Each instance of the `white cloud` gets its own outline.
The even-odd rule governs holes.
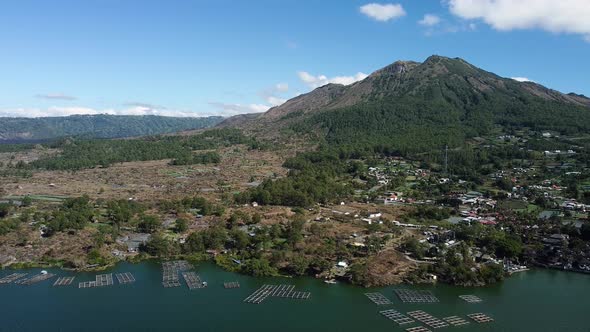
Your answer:
[[[217,102],[210,102],[209,104],[220,111],[215,114],[226,116],[230,116],[239,114],[254,113],[258,113],[267,111],[271,107],[263,104],[236,104]]]
[[[55,100],[66,100],[70,101],[72,100],[76,100],[77,98],[73,96],[67,95],[60,93],[54,93],[52,94],[37,94],[36,96],[37,98]]]
[[[423,19],[417,22],[421,25],[432,27],[440,23],[441,21],[440,17],[437,16],[432,14],[426,14],[423,18]]]
[[[590,3],[586,0],[469,0],[448,0],[449,7],[452,14],[465,19],[481,19],[495,29],[505,31],[520,29],[541,29],[555,33],[566,33],[582,35],[586,40],[590,42]]]
[[[287,92],[289,90],[289,86],[288,83],[279,83],[275,85],[275,89],[280,92]]]
[[[271,87],[263,90],[258,93],[260,97],[266,101],[271,106],[277,106],[282,104],[288,100],[282,96],[288,91],[289,87],[288,83],[279,83]]]
[[[269,96],[265,99],[270,105],[275,106],[277,106],[282,104],[287,101],[287,99],[274,96]]]
[[[378,21],[382,21],[383,22],[398,18],[406,15],[406,12],[400,4],[388,4],[370,3],[360,7],[360,12],[369,17]]]
[[[510,78],[519,82],[536,82],[526,77],[512,77]]]
[[[122,115],[155,115],[181,117],[195,117],[202,116],[204,115],[189,111],[162,109],[158,109],[142,106],[136,106],[119,109],[115,109],[111,108],[107,109],[97,109],[89,107],[77,106],[67,107],[53,106],[48,108],[24,108],[4,109],[0,110],[0,117],[27,117],[31,118],[40,117],[61,116],[80,115],[95,115],[99,114]]]
[[[369,75],[359,72],[355,75],[351,76],[338,76],[330,78],[324,75],[315,76],[305,71],[299,71],[298,75],[301,81],[302,81],[310,87],[315,88],[331,83],[346,85],[348,85],[364,79]]]
[[[151,109],[158,109],[162,110],[167,109],[167,107],[153,104],[144,102],[140,102],[134,101],[136,102],[128,102],[123,104],[124,106],[137,107],[141,107]]]

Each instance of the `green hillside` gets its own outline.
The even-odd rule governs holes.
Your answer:
[[[462,60],[433,56],[422,64],[410,63],[397,63],[376,72],[364,81],[348,87],[346,92],[328,105],[312,111],[291,110],[277,121],[288,123],[288,127],[300,133],[318,133],[331,146],[381,150],[388,149],[403,153],[422,152],[448,145],[452,147],[462,146],[466,139],[489,134],[494,130],[507,132],[524,128],[536,131],[555,131],[567,136],[590,131],[590,108],[585,104],[589,101],[582,96],[565,95],[533,83],[524,83],[500,77],[475,67]],[[339,107],[338,104],[350,104],[351,94],[357,97],[353,105]],[[359,99],[357,90],[364,92]]]
[[[157,116],[126,116],[104,115],[76,115],[65,117],[25,118],[0,118],[0,143],[16,142],[39,141],[71,136],[86,138],[115,138],[152,135],[171,133],[185,130],[206,128],[214,126],[224,119],[220,117],[184,118]]]

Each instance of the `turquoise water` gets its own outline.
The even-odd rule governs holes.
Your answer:
[[[94,280],[95,273],[73,273],[57,270],[49,270],[61,276],[75,274],[74,284],[64,287],[52,287],[55,278],[30,286],[12,284],[0,286],[0,331],[356,331],[406,331],[377,312],[386,309],[395,309],[403,313],[414,310],[423,310],[439,318],[456,315],[466,318],[469,313],[480,312],[490,315],[496,321],[486,324],[472,323],[463,327],[447,327],[436,331],[590,331],[590,275],[586,275],[547,270],[530,271],[515,275],[501,284],[483,288],[465,288],[442,285],[410,288],[430,289],[442,302],[431,304],[403,304],[394,296],[393,287],[365,289],[342,284],[328,285],[311,278],[253,278],[224,271],[210,263],[203,263],[196,268],[201,277],[209,283],[209,288],[189,291],[186,286],[166,289],[161,286],[161,268],[157,262],[145,262],[140,264],[121,264],[103,273],[132,272],[137,280],[133,285],[118,285],[100,288],[78,289],[78,282]],[[243,303],[243,299],[263,284],[296,284],[296,290],[313,292],[311,300],[296,300],[270,297],[260,305]],[[363,294],[370,291],[379,291],[392,301],[392,305],[378,306],[369,301]],[[484,303],[470,304],[456,297],[463,294],[475,294],[483,299]],[[229,281],[240,281],[240,289],[224,289],[222,284]],[[15,272],[11,270],[0,271],[0,277]],[[41,269],[32,269],[25,272],[34,273]]]

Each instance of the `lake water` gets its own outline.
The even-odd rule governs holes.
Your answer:
[[[440,285],[425,287],[402,286],[366,289],[343,284],[329,285],[311,278],[254,278],[224,271],[210,263],[202,263],[195,268],[203,280],[208,281],[210,287],[191,291],[184,285],[177,288],[164,288],[161,284],[161,267],[157,262],[146,262],[139,264],[123,263],[104,273],[132,272],[137,281],[129,285],[119,285],[116,280],[114,286],[78,290],[78,282],[94,280],[95,273],[74,273],[58,270],[48,270],[61,276],[75,275],[74,284],[64,287],[52,287],[55,278],[29,286],[12,284],[0,285],[0,331],[355,331],[406,331],[379,314],[379,310],[394,309],[404,313],[414,310],[423,310],[439,318],[456,315],[466,318],[467,314],[479,312],[487,314],[495,319],[493,323],[479,324],[473,322],[463,327],[447,327],[439,330],[447,331],[590,331],[590,275],[586,275],[548,270],[536,270],[517,274],[500,284],[482,288],[465,288]],[[261,284],[296,284],[296,290],[313,292],[310,300],[299,300],[270,297],[261,304],[247,304],[242,301]],[[405,287],[430,290],[441,300],[438,304],[402,304],[393,293],[394,288]],[[376,306],[363,293],[379,291],[392,301],[392,305]],[[457,297],[463,294],[474,294],[483,299],[483,303],[469,304]],[[240,281],[241,289],[223,289],[223,282]],[[2,270],[0,277],[16,272],[11,270]],[[41,269],[32,269],[24,272],[35,273]]]

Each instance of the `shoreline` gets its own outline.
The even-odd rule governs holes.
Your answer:
[[[65,271],[80,273],[97,272],[104,271],[115,267],[121,263],[139,264],[151,261],[160,262],[170,260],[186,260],[190,263],[195,264],[203,262],[207,262],[212,264],[226,272],[236,273],[241,275],[255,277],[250,275],[242,273],[238,270],[228,268],[222,264],[217,263],[214,256],[198,257],[181,255],[164,259],[157,257],[139,255],[123,260],[114,261],[108,264],[94,267],[76,268],[70,268],[64,267],[58,263],[54,264],[28,263],[14,263],[9,265],[0,267],[0,270],[22,270],[38,268],[56,268]],[[323,277],[308,275],[299,276],[280,273],[269,277],[291,278],[300,277],[306,277],[325,282],[330,280],[334,280],[338,283],[363,288],[386,287],[400,285],[431,285],[442,284],[448,286],[465,288],[470,287],[480,288],[490,286],[504,282],[506,279],[491,284],[471,285],[453,284],[429,280],[421,280],[414,282],[407,279],[401,282],[381,285],[357,285],[344,278],[327,279]],[[534,265],[550,270],[557,270],[565,272],[577,272],[586,274],[590,274],[590,272],[567,270],[556,268]],[[528,271],[532,268],[521,269],[521,270],[506,272],[506,278],[510,277],[514,274]]]

